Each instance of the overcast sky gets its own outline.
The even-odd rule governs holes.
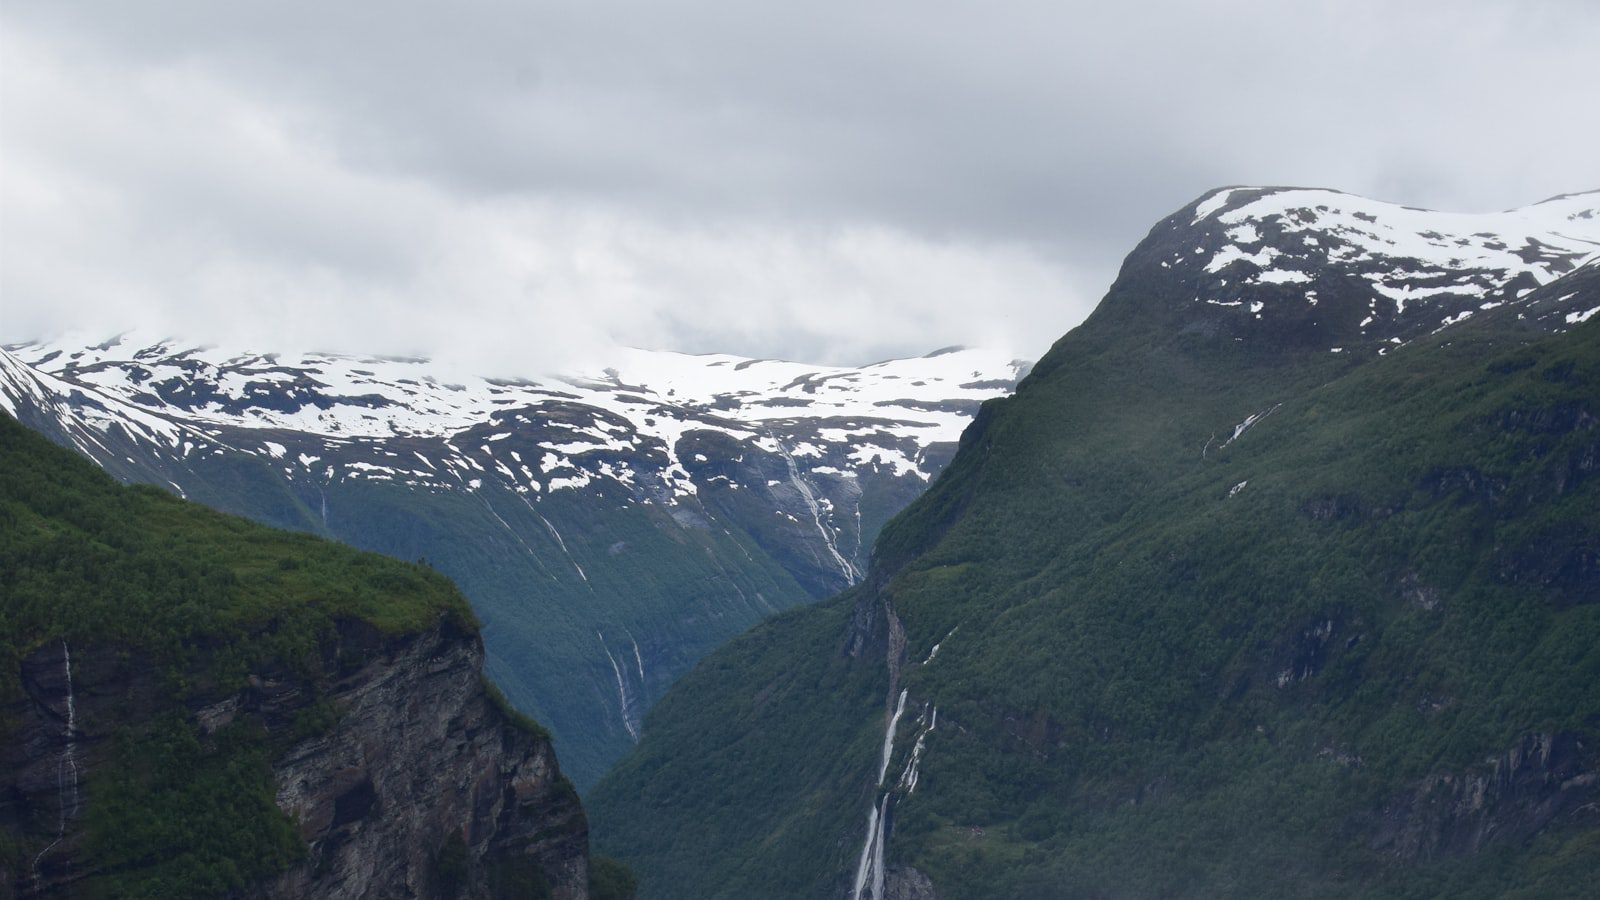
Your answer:
[[[1406,204],[1461,211],[1498,210],[1600,185],[1600,104],[1595,91],[1600,5],[1589,0],[1361,2],[784,2],[341,2],[174,0],[0,0],[0,341],[137,327],[259,348],[434,353],[502,374],[570,365],[608,343],[855,363],[958,343],[1001,346],[1033,358],[1093,307],[1126,253],[1160,217],[1219,184],[1328,186]]]

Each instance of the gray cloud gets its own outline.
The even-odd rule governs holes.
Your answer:
[[[1325,185],[1416,205],[1465,210],[1502,208],[1600,184],[1591,149],[1600,133],[1588,88],[1600,14],[1585,2],[1001,4],[527,3],[90,2],[11,0],[0,27],[0,340],[71,328],[103,331],[144,324],[210,339],[454,354],[506,371],[555,364],[609,342],[852,361],[960,342],[996,342],[1033,356],[1089,310],[1127,250],[1158,217],[1218,183]]]

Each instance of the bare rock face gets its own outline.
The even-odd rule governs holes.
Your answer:
[[[447,618],[420,634],[390,636],[363,622],[343,621],[307,677],[277,670],[252,674],[247,687],[191,711],[200,732],[210,733],[245,715],[282,737],[304,732],[305,717],[321,711],[333,724],[279,752],[272,763],[277,805],[297,823],[308,850],[301,862],[247,892],[259,898],[425,898],[532,896],[577,900],[588,897],[588,826],[575,790],[559,772],[549,737],[505,713],[480,675],[484,649],[477,635]],[[41,648],[21,661],[23,694],[0,708],[7,729],[0,734],[0,829],[20,846],[45,848],[0,866],[0,897],[76,896],[96,873],[84,831],[98,770],[109,761],[114,735],[168,705],[142,661],[114,648],[70,647],[56,643]]]
[[[341,629],[342,656],[365,657],[366,663],[331,685],[332,701],[342,714],[330,732],[298,743],[274,763],[278,805],[299,822],[310,851],[305,861],[261,889],[269,897],[429,897],[488,892],[498,879],[519,878],[544,887],[558,900],[587,897],[587,824],[574,789],[559,772],[549,739],[518,727],[494,703],[480,677],[483,653],[480,641],[445,625],[403,642],[385,642],[370,629],[353,624]],[[257,697],[271,697],[275,685],[264,681]]]
[[[1372,843],[1374,848],[1403,860],[1430,859],[1475,853],[1489,845],[1520,842],[1555,824],[1591,827],[1600,821],[1600,758],[1576,734],[1562,732],[1527,734],[1514,746],[1466,772],[1440,772],[1425,779],[1409,794],[1387,806]]]
[[[908,866],[889,868],[885,885],[885,900],[937,900],[934,886],[929,878],[917,869]]]

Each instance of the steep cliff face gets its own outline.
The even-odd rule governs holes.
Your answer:
[[[548,737],[512,720],[493,699],[481,677],[482,647],[477,638],[447,625],[401,641],[390,641],[354,623],[342,630],[338,657],[358,656],[365,662],[328,682],[325,695],[340,716],[329,732],[298,742],[273,761],[277,805],[298,822],[309,851],[304,861],[263,888],[262,895],[278,897],[447,897],[460,888],[479,896],[515,877],[545,887],[553,898],[587,897],[587,825],[575,792],[559,771]],[[301,710],[293,702],[309,692],[281,675],[250,689],[254,697],[230,698],[219,705],[222,712],[239,702],[288,702],[268,717],[289,724]]]
[[[1406,862],[1475,854],[1488,846],[1522,843],[1553,826],[1576,829],[1600,827],[1600,756],[1593,740],[1571,732],[1527,734],[1509,749],[1463,771],[1433,773],[1387,807],[1371,841],[1374,848]]]
[[[312,537],[267,529],[151,490],[121,486],[91,464],[0,415],[0,897],[197,897],[326,898],[589,897],[588,827],[575,791],[559,770],[548,733],[510,708],[483,675],[484,648],[463,597],[435,572]]]
[[[475,634],[447,621],[418,634],[390,637],[357,620],[342,621],[309,675],[278,666],[249,675],[246,687],[192,710],[202,742],[244,724],[267,745],[284,747],[269,758],[276,804],[304,841],[304,851],[289,869],[252,885],[247,892],[258,897],[452,897],[509,894],[512,881],[534,888],[534,896],[587,897],[587,825],[576,794],[559,772],[548,737],[512,718],[481,680],[482,648]],[[101,873],[89,835],[97,785],[119,738],[160,714],[166,703],[145,659],[113,646],[68,646],[56,641],[23,658],[20,675],[26,692],[3,711],[10,731],[0,742],[8,776],[0,789],[0,822],[11,829],[19,847],[43,848],[24,855],[7,879],[18,896],[72,896],[91,888]]]

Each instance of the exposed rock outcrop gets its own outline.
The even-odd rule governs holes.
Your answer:
[[[1525,735],[1515,746],[1487,760],[1484,765],[1464,772],[1442,772],[1424,779],[1413,792],[1386,807],[1372,847],[1402,860],[1426,859],[1474,853],[1491,844],[1521,841],[1557,824],[1592,826],[1600,823],[1600,762],[1594,750],[1572,733]]]
[[[299,863],[251,889],[262,898],[492,896],[516,888],[567,900],[587,897],[587,824],[576,793],[558,769],[549,738],[534,727],[514,721],[481,678],[482,644],[475,633],[447,617],[424,632],[393,637],[364,622],[346,619],[321,646],[321,658],[303,665],[253,673],[244,690],[220,696],[192,710],[198,732],[207,735],[243,717],[265,729],[277,751],[272,763],[277,805],[297,823],[308,850]],[[146,665],[113,647],[73,647],[71,678],[62,663],[63,644],[46,645],[22,660],[24,695],[0,711],[9,727],[0,742],[6,775],[0,783],[0,828],[11,831],[20,846],[45,846],[43,853],[25,855],[4,880],[18,896],[70,896],[97,873],[83,827],[94,798],[95,773],[110,759],[114,735],[170,704]],[[322,710],[332,722],[306,738],[306,720]],[[69,695],[74,698],[73,728],[66,728]],[[72,771],[62,769],[70,751]],[[69,774],[77,789],[63,787]]]
[[[930,879],[923,873],[912,867],[891,867],[888,872],[885,887],[885,900],[935,900],[937,895]]]
[[[509,721],[481,682],[482,646],[475,636],[444,626],[409,640],[387,642],[370,629],[353,623],[341,629],[338,656],[364,662],[329,686],[332,700],[342,713],[330,732],[300,742],[274,762],[278,805],[298,821],[310,851],[305,861],[261,890],[265,897],[361,897],[450,896],[454,873],[441,870],[441,856],[458,835],[467,854],[466,887],[477,893],[516,870],[522,878],[547,885],[555,898],[587,897],[587,825],[576,794],[559,772],[549,739]],[[258,696],[268,697],[274,685],[263,682]]]

